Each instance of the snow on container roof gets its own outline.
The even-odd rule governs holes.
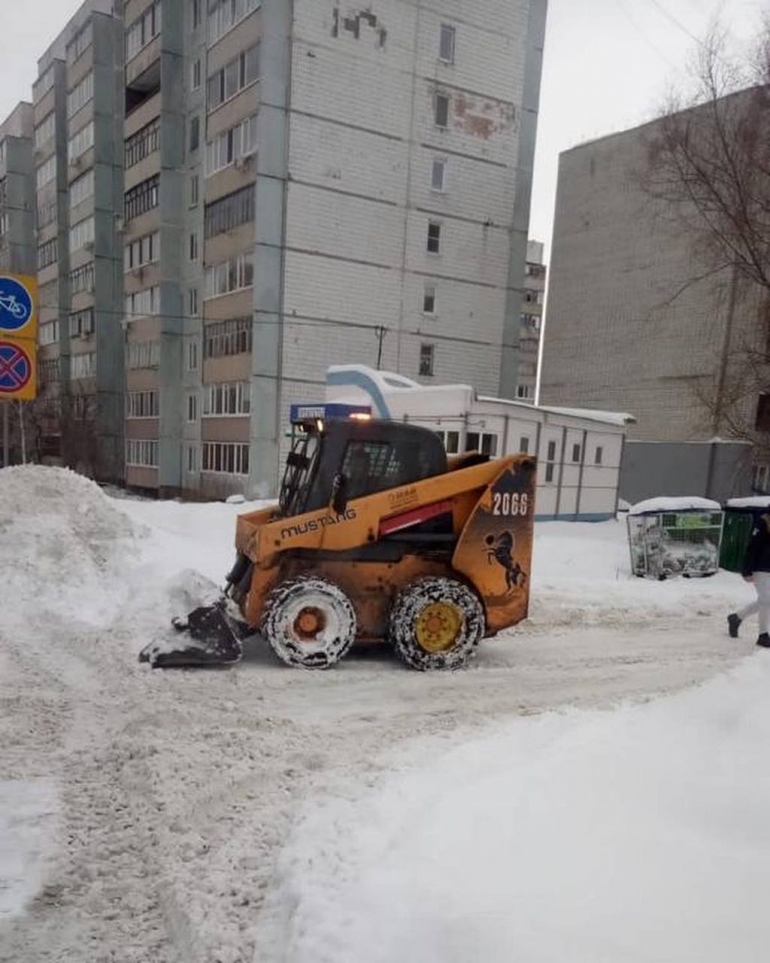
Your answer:
[[[736,498],[730,499],[726,502],[726,506],[732,508],[770,508],[770,496],[751,496],[753,497]]]
[[[571,416],[588,420],[593,420],[620,426],[631,425],[636,424],[636,418],[629,413],[625,412],[604,411],[596,409],[544,406],[539,406],[541,410],[566,416]]]
[[[635,504],[629,510],[630,515],[652,514],[666,512],[707,511],[721,511],[721,506],[717,501],[695,496],[687,497],[660,497],[648,499]]]

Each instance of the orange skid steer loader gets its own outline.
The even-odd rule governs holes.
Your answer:
[[[304,423],[288,457],[277,506],[238,516],[236,531],[237,558],[222,598],[212,606],[199,608],[179,623],[176,645],[155,641],[144,648],[139,659],[159,667],[233,663],[242,656],[242,639],[260,630],[282,662],[306,668],[328,668],[340,660],[355,642],[388,641],[407,665],[420,670],[457,668],[465,664],[481,640],[527,617],[534,514],[535,459],[523,454],[495,460],[476,452],[448,459],[440,440],[430,429],[371,419]]]

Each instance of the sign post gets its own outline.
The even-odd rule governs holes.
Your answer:
[[[38,324],[37,283],[34,277],[23,275],[0,275],[0,399],[3,403],[3,443],[4,465],[8,465],[10,457],[9,422],[9,404],[15,400],[20,402],[34,400],[37,394],[37,346]]]

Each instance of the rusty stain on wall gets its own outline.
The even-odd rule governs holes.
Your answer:
[[[440,91],[431,89],[429,92],[432,108],[435,103],[435,96],[438,91],[448,97],[450,102],[450,124],[452,128],[482,139],[487,140],[493,135],[513,127],[516,119],[516,111],[514,105],[491,99],[480,98],[461,92]]]
[[[333,10],[332,31],[332,37],[338,37],[344,32],[350,34],[356,39],[360,39],[362,24],[369,27],[374,33],[379,47],[384,48],[387,37],[387,30],[379,21],[377,15],[372,12],[371,7],[351,13],[345,16],[341,16],[339,6],[335,6]]]

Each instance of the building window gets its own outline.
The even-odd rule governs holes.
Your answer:
[[[197,174],[190,177],[190,206],[195,207],[199,202],[199,178]]]
[[[208,79],[208,109],[213,110],[259,78],[260,45],[257,43],[234,59]]]
[[[427,245],[427,249],[429,253],[437,254],[440,253],[440,246],[441,224],[437,222],[429,222],[428,226]]]
[[[466,437],[465,452],[479,452],[493,457],[496,455],[498,439],[496,434],[490,433],[467,432]]]
[[[594,464],[598,466],[603,464],[603,447],[597,446],[595,453],[595,457]]]
[[[540,304],[542,301],[542,292],[531,289],[525,289],[525,302],[531,304]]]
[[[581,456],[582,446],[579,444],[574,444],[572,451],[572,461],[578,464],[581,460]]]
[[[529,453],[529,449],[530,439],[525,436],[521,436],[519,444],[519,452],[525,454]]]
[[[93,247],[95,235],[95,221],[93,215],[73,225],[69,232],[69,251],[72,253],[88,246]]]
[[[426,285],[424,289],[423,300],[423,312],[427,314],[434,314],[436,309],[436,289],[434,285]]]
[[[205,270],[205,297],[210,298],[234,292],[252,286],[253,282],[253,251],[247,251],[233,258],[215,265],[207,266]]]
[[[434,120],[437,127],[444,128],[448,128],[449,112],[449,98],[446,94],[440,93],[436,93],[434,100]]]
[[[545,276],[546,269],[544,265],[531,262],[527,262],[525,269],[526,276],[534,278],[540,278]]]
[[[526,385],[519,384],[517,387],[517,398],[524,400],[530,398],[530,386]]]
[[[72,379],[82,379],[95,377],[96,371],[96,352],[72,355],[70,361],[70,371]]]
[[[443,159],[434,158],[432,164],[432,168],[431,189],[436,192],[444,192],[446,180],[446,161]]]
[[[68,158],[69,162],[73,162],[94,146],[94,125],[92,120],[90,122],[74,134],[70,139],[68,143]]]
[[[758,464],[754,466],[752,488],[755,493],[766,494],[770,489],[770,466]]]
[[[56,155],[51,155],[41,166],[37,168],[36,175],[36,183],[38,192],[48,183],[55,179],[57,171],[56,159]]]
[[[159,461],[159,442],[155,440],[126,439],[126,465],[134,467],[144,467],[157,468]]]
[[[193,29],[197,29],[200,26],[202,17],[202,0],[191,0],[192,16],[192,25]]]
[[[196,233],[191,233],[189,236],[189,249],[188,253],[190,262],[194,262],[198,260],[198,238]]]
[[[134,391],[126,393],[126,417],[134,419],[155,418],[159,417],[159,394],[157,390],[143,390],[141,391]]]
[[[93,262],[89,262],[71,271],[70,274],[70,284],[71,294],[75,294],[85,292],[92,292],[94,289],[95,275]]]
[[[455,49],[455,41],[456,31],[453,25],[442,23],[440,28],[439,51],[439,59],[446,63],[454,63]]]
[[[250,413],[250,382],[236,382],[209,385],[205,387],[203,410],[203,417],[242,416]]]
[[[197,395],[192,393],[187,395],[187,422],[197,422]]]
[[[47,92],[53,88],[55,79],[54,76],[54,68],[53,64],[33,83],[33,97],[34,101],[39,101]]]
[[[261,0],[213,0],[209,5],[209,44],[213,45],[227,32],[235,25],[261,6]]]
[[[446,431],[445,442],[445,449],[448,454],[455,454],[459,452],[459,431],[453,430]]]
[[[94,192],[94,171],[92,169],[71,183],[69,189],[69,193],[70,211],[93,196]]]
[[[161,0],[155,0],[152,6],[130,24],[126,32],[126,61],[131,59],[156,37],[161,33]]]
[[[160,287],[154,286],[126,295],[125,300],[125,314],[129,321],[137,317],[157,316],[160,312]]]
[[[240,475],[247,475],[249,470],[249,444],[231,443],[212,443],[203,444],[203,472]]]
[[[43,198],[38,200],[37,204],[36,219],[37,228],[39,229],[55,221],[57,217],[57,199],[54,197],[49,199]]]
[[[94,76],[92,70],[68,93],[67,100],[67,116],[70,118],[89,102],[93,99],[94,93]]]
[[[39,330],[39,341],[40,345],[49,345],[59,342],[59,322],[56,318],[55,320],[41,324]]]
[[[188,473],[197,473],[199,470],[199,447],[196,445],[186,445],[186,465]]]
[[[135,269],[159,260],[160,256],[160,232],[155,232],[138,239],[124,246],[124,267],[126,271]]]
[[[434,372],[434,345],[422,343],[420,347],[419,368],[419,375],[425,377],[433,376]]]
[[[526,313],[521,315],[521,321],[522,327],[529,329],[536,330],[539,328],[540,321],[540,317],[537,315]]]
[[[93,37],[92,22],[90,21],[77,33],[73,39],[67,46],[67,60],[69,64],[73,64],[91,45],[93,41]]]
[[[255,208],[255,194],[254,185],[252,184],[205,206],[204,225],[204,234],[207,239],[222,233],[233,230],[239,226],[253,221]]]
[[[201,87],[202,80],[201,63],[200,59],[196,59],[191,66],[191,89],[194,91]]]
[[[194,287],[189,289],[188,295],[189,311],[192,316],[198,316],[199,307],[198,290]]]
[[[160,117],[155,119],[128,138],[125,142],[125,168],[130,168],[160,149]]]
[[[57,262],[58,258],[58,238],[54,238],[37,247],[37,269],[41,270]]]
[[[248,317],[243,317],[206,325],[204,329],[204,359],[250,353],[252,349],[252,320]]]
[[[159,203],[159,189],[160,175],[157,174],[135,186],[125,194],[125,220],[130,220],[157,207]]]
[[[74,313],[69,316],[69,332],[71,337],[82,337],[90,335],[94,332],[94,308],[89,308]]]
[[[755,423],[756,430],[766,432],[770,431],[770,394],[761,393],[758,398]]]
[[[127,346],[127,360],[128,368],[133,370],[138,369],[149,369],[158,367],[160,358],[160,347],[158,341],[143,341],[139,342],[129,342]]]
[[[556,453],[556,441],[549,441],[547,447],[547,455],[546,462],[545,481],[549,483],[553,482]]]
[[[190,339],[187,344],[187,367],[189,371],[198,370],[198,343],[196,339]]]
[[[208,176],[237,162],[241,159],[254,153],[257,148],[257,114],[245,119],[231,128],[218,135],[214,139],[207,143],[206,152],[206,175]]]
[[[36,150],[40,150],[55,134],[55,112],[51,111],[41,122],[35,129],[34,140],[34,145]]]
[[[193,152],[198,150],[200,141],[200,118],[196,115],[190,120],[189,137],[189,151]]]

